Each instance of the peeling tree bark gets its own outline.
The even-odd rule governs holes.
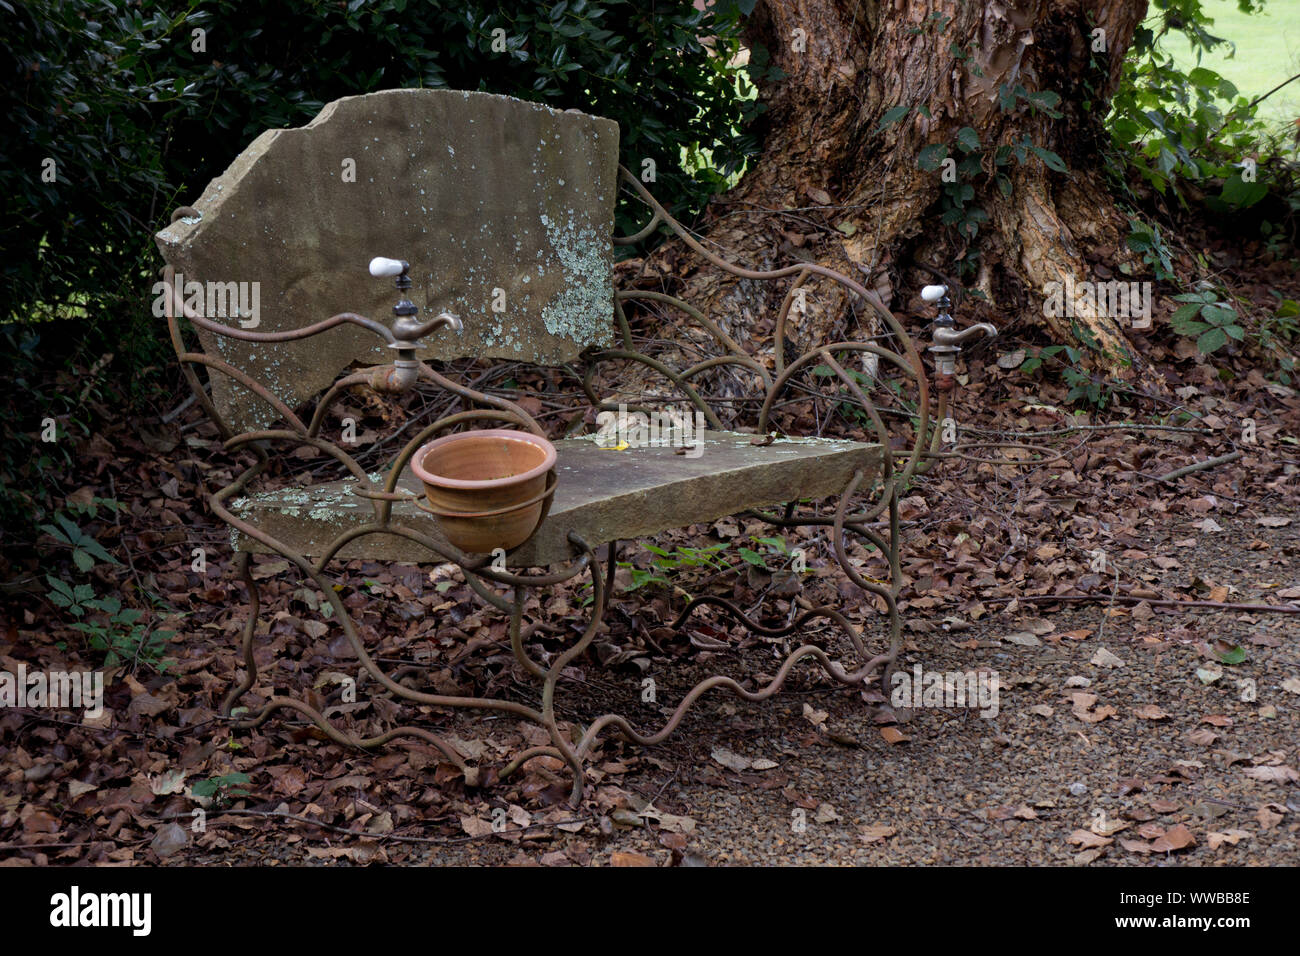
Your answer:
[[[1127,228],[1094,167],[1104,131],[1101,125],[1135,29],[1146,14],[1146,0],[952,0],[873,2],[846,0],[761,0],[747,25],[749,44],[762,44],[786,77],[759,92],[767,110],[762,119],[763,151],[738,186],[711,205],[701,230],[738,262],[760,268],[812,260],[867,280],[895,310],[909,306],[894,290],[934,280],[913,267],[913,257],[955,275],[957,260],[975,248],[981,267],[966,283],[980,288],[999,315],[1034,315],[1056,341],[1076,343],[1088,337],[1108,352],[1097,363],[1112,373],[1122,367],[1121,355],[1138,361],[1117,320],[1103,315],[1069,318],[1043,316],[1044,287],[1053,282],[1098,280],[1093,266],[1133,262],[1124,240]],[[972,241],[940,226],[941,170],[922,172],[917,161],[923,147],[942,142],[954,156],[958,130],[970,126],[986,152],[982,175],[967,179],[977,192],[972,202],[989,215]],[[686,275],[678,291],[716,317],[741,341],[769,334],[784,291],[706,271]],[[800,339],[826,341],[849,332],[856,317],[870,326],[869,310],[820,284],[795,326]],[[1004,168],[1013,188],[1007,197],[993,185],[992,148],[1023,140],[1061,155],[1070,173],[1052,172],[1036,157]],[[997,93],[1006,83],[1059,94],[1061,118],[1053,119],[1020,103],[1004,112]],[[688,258],[671,242],[650,257],[655,270],[677,275]],[[906,117],[882,127],[882,121],[895,107],[909,107]],[[1098,28],[1106,49],[1093,50]]]

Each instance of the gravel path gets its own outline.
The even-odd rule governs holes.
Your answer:
[[[521,810],[518,789],[496,788],[467,797],[460,810],[480,822],[509,809],[508,829],[402,847],[401,860],[431,864],[805,865],[880,864],[1300,865],[1300,789],[1294,775],[1300,760],[1300,616],[1123,607],[1107,620],[1102,602],[1046,613],[1027,607],[981,614],[912,613],[901,670],[997,672],[997,716],[966,707],[890,708],[878,696],[830,687],[802,669],[788,693],[756,706],[722,696],[707,697],[668,744],[645,750],[609,742],[583,810]],[[1190,549],[1178,528],[1141,546],[1179,555],[1171,575],[1204,574],[1233,589],[1230,601],[1273,601],[1267,590],[1294,585],[1297,543],[1291,527],[1263,529],[1244,519],[1225,520],[1225,533]],[[272,847],[252,829],[220,852],[198,851],[202,862],[323,862],[308,848],[355,846],[355,840],[298,828],[304,838]],[[673,700],[710,666],[696,657],[654,664],[662,700]],[[635,686],[634,677],[592,670],[593,707],[608,706],[602,688]],[[734,657],[752,673],[776,659],[759,644]],[[1216,661],[1215,638],[1244,648],[1246,660],[1231,665]],[[555,828],[556,820],[581,819],[576,834]]]

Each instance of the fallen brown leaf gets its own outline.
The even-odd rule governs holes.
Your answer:
[[[1238,829],[1231,829],[1221,832],[1208,832],[1207,837],[1208,845],[1211,850],[1217,850],[1224,842],[1234,846],[1243,839],[1250,837],[1250,832]]]
[[[1268,805],[1263,805],[1257,811],[1255,817],[1262,830],[1267,831],[1281,822],[1284,818],[1282,814],[1273,812]]]
[[[1066,842],[1075,845],[1088,848],[1106,847],[1114,841],[1110,838],[1097,835],[1087,830],[1077,829],[1067,838]]]
[[[1196,844],[1195,838],[1185,825],[1179,823],[1152,844],[1152,849],[1157,852],[1173,852]]]
[[[883,824],[876,824],[863,828],[859,835],[860,842],[869,843],[878,842],[896,834],[896,829],[891,826]]]
[[[1153,852],[1151,844],[1138,840],[1133,839],[1119,838],[1120,845],[1127,851],[1140,854],[1147,854]]]
[[[1243,772],[1248,777],[1265,782],[1294,782],[1300,779],[1300,773],[1288,766],[1260,766],[1247,768]]]

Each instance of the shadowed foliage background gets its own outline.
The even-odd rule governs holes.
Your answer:
[[[690,0],[571,2],[476,2],[203,0],[168,6],[83,0],[1,0],[0,69],[9,73],[0,91],[0,111],[9,134],[0,141],[0,322],[0,347],[7,357],[0,414],[20,437],[0,457],[0,514],[7,530],[40,508],[57,473],[70,464],[70,442],[42,443],[38,438],[42,417],[57,418],[61,435],[87,436],[97,416],[142,400],[160,384],[167,359],[149,291],[159,265],[151,237],[176,205],[192,200],[264,129],[304,125],[331,99],[394,87],[445,87],[493,92],[595,113],[620,123],[623,164],[639,169],[644,158],[656,160],[656,194],[687,219],[742,166],[755,144],[741,129],[760,107],[745,91],[745,68],[737,63],[743,3],[725,2],[699,11]]]

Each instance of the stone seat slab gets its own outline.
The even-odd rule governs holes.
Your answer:
[[[532,538],[511,552],[508,562],[513,567],[543,567],[571,560],[574,551],[566,536],[573,530],[592,547],[618,539],[633,539],[714,520],[748,509],[840,494],[859,468],[870,475],[879,470],[881,450],[878,444],[815,438],[777,439],[768,445],[756,445],[752,434],[706,431],[697,439],[696,458],[667,445],[618,448],[601,447],[590,436],[557,441],[557,485],[549,514]],[[355,494],[358,482],[351,480],[259,493],[229,503],[234,514],[310,558],[319,556],[341,533],[375,520],[371,500]],[[403,563],[425,563],[440,560],[424,546],[392,534],[370,534],[350,542],[337,556],[344,560],[356,558]],[[393,504],[392,521],[444,542],[434,518],[408,501]],[[271,553],[264,544],[235,530],[233,541],[237,551]],[[422,495],[422,486],[407,468],[397,487]]]

